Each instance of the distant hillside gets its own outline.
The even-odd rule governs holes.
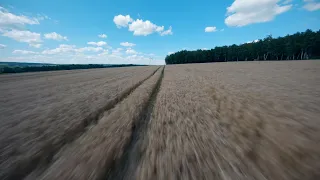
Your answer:
[[[5,66],[18,67],[33,66],[42,66],[49,65],[53,65],[55,64],[45,63],[36,63],[20,62],[0,62],[0,66]]]

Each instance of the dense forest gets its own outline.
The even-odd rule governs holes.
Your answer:
[[[125,67],[135,66],[139,66],[140,65],[128,64],[109,65],[91,64],[72,64],[68,65],[54,65],[34,66],[17,66],[13,67],[7,66],[0,67],[0,74],[3,73],[16,73],[29,72],[48,71],[64,70],[83,69],[103,68]]]
[[[278,60],[299,60],[316,59],[320,59],[320,30],[315,32],[309,29],[304,32],[299,32],[292,35],[288,35],[283,37],[274,38],[270,35],[263,39],[256,41],[248,43],[238,45],[234,44],[230,46],[216,47],[210,50],[203,50],[191,51],[183,50],[167,56],[165,59],[166,64],[173,64],[196,63],[218,62],[235,61],[255,61]]]

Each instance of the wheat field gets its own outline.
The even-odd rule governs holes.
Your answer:
[[[44,179],[48,180],[61,179],[127,179],[148,180],[187,179],[230,180],[236,179],[281,180],[320,179],[320,61],[278,61],[276,62],[240,62],[139,67],[21,74],[0,76],[0,125],[1,130],[0,143],[0,179]]]
[[[110,109],[129,93],[144,80],[153,74],[158,67],[139,67],[135,68],[125,68],[77,71],[54,72],[40,73],[26,73],[27,79],[23,74],[19,75],[5,75],[0,77],[1,86],[0,87],[1,105],[0,111],[1,117],[0,126],[1,130],[0,141],[0,179],[20,179],[31,172],[42,164],[47,164],[58,151],[62,147],[75,139],[84,132],[88,125],[93,124],[99,119],[99,115],[106,110]]]

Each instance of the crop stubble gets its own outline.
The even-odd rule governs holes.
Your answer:
[[[319,94],[320,84],[320,61],[301,61],[300,62],[228,63],[189,65],[178,65],[166,67],[162,84],[148,128],[146,138],[140,148],[142,154],[134,175],[127,179],[149,180],[154,179],[224,179],[281,179],[285,180],[316,179],[320,178],[320,98]]]
[[[27,73],[24,75],[14,75],[10,76],[6,75],[0,77],[0,94],[1,98],[0,115],[1,119],[0,124],[1,131],[0,140],[0,179],[21,179],[37,168],[40,168],[50,162],[54,155],[64,145],[71,142],[79,136],[91,123],[95,123],[102,112],[111,108],[146,79],[154,73],[157,67],[136,67],[132,68],[103,69],[79,71],[68,71],[41,73]],[[29,76],[30,78],[26,78],[23,76]]]
[[[293,180],[304,179],[308,180],[320,178],[320,160],[320,91],[320,61],[293,61],[289,62],[255,62],[178,65],[166,66],[164,72],[158,71],[129,94],[125,99],[116,101],[116,105],[103,113],[96,125],[92,126],[82,135],[69,144],[60,149],[45,167],[31,173],[26,179],[90,179],[94,180],[103,179],[137,179],[141,180],[162,179],[220,179],[224,180],[243,179],[276,179]],[[92,87],[91,92],[102,86],[110,86],[111,82],[123,86],[131,80],[129,76],[134,75],[136,79],[146,78],[147,74],[151,74],[157,68],[138,68],[135,75],[132,69],[124,72],[128,75],[119,76],[115,75],[100,84],[99,79],[84,87]],[[56,80],[86,78],[79,74],[62,75]],[[38,83],[39,75],[35,74],[34,86],[38,85],[45,87],[46,78],[40,78],[44,82]],[[69,88],[76,91],[79,84]],[[32,85],[26,92],[32,93]],[[69,127],[74,123],[65,122]],[[14,82],[5,78],[4,82]],[[94,99],[96,92],[90,96]],[[11,127],[4,122],[7,128]],[[18,90],[17,95],[22,94]],[[27,121],[43,123],[39,121]],[[24,132],[29,128],[23,128]],[[56,112],[62,114],[66,112]]]
[[[120,160],[124,153],[130,153],[125,151],[133,139],[132,138],[135,128],[140,125],[141,118],[147,107],[150,98],[155,89],[156,86],[163,72],[161,67],[151,78],[147,80],[135,90],[125,99],[109,111],[107,111],[97,124],[71,144],[56,156],[54,162],[39,178],[44,180],[67,179],[81,180],[94,179],[104,179],[109,172]],[[29,179],[35,179],[33,177]]]

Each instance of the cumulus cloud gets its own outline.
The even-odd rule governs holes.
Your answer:
[[[4,49],[6,46],[7,45],[1,44],[0,45],[0,49]]]
[[[33,54],[39,54],[37,52],[24,50],[15,50],[11,53],[16,54],[20,54],[24,55]]]
[[[266,22],[273,20],[276,16],[285,12],[289,10],[292,6],[291,4],[285,5],[280,5],[281,0],[235,0],[232,4],[232,5],[227,8],[227,17],[225,20],[225,24],[229,26],[235,26],[239,27],[248,25],[250,24]]]
[[[101,47],[86,47],[78,48],[74,45],[70,45],[62,44],[58,47],[53,49],[49,49],[42,51],[42,54],[51,55],[57,54],[74,53],[94,52],[101,52],[105,50]]]
[[[77,52],[98,52],[103,51],[103,48],[99,47],[84,47],[82,48],[76,49]]]
[[[40,44],[38,43],[42,42],[41,37],[42,36],[38,33],[27,31],[23,31],[12,29],[14,30],[9,31],[5,31],[2,35],[3,36],[11,38],[19,42],[23,42],[27,43],[32,46],[33,45]]]
[[[109,54],[109,51],[105,49],[99,54],[97,55],[100,56],[104,56]]]
[[[107,45],[107,43],[103,41],[98,41],[100,42],[90,42],[86,43],[89,45],[98,46],[103,46]]]
[[[45,39],[50,39],[59,41],[66,40],[67,42],[68,38],[65,36],[63,36],[55,32],[50,33],[44,34]]]
[[[39,22],[37,18],[28,17],[23,15],[16,15],[11,13],[6,9],[0,6],[0,27],[5,27],[9,26],[9,27],[13,25],[25,25],[29,24],[30,25],[39,24]]]
[[[304,0],[305,4],[306,3],[303,7],[305,9],[309,11],[313,11],[320,10],[320,2],[316,2],[315,0]]]
[[[99,35],[98,36],[98,37],[103,38],[107,38],[107,35],[105,34],[101,34]]]
[[[45,50],[41,53],[44,54],[50,55],[54,54],[57,54],[71,52],[76,52],[76,46],[74,45],[70,45],[62,44],[60,45],[59,46],[59,47],[52,49]]]
[[[136,45],[137,44],[127,42],[123,42],[119,44],[122,46],[128,47],[132,47]]]
[[[78,48],[74,45],[61,44],[59,47],[52,49],[47,49],[41,52],[35,52],[23,50],[15,51],[14,56],[4,57],[0,56],[0,61],[8,61],[13,62],[17,61],[22,62],[39,62],[40,59],[43,62],[49,63],[64,64],[90,64],[88,63],[97,64],[149,64],[151,61],[151,64],[164,64],[163,58],[159,57],[153,57],[152,59],[146,55],[142,53],[134,54],[120,54],[124,50],[121,48],[113,49],[113,53],[109,53],[107,49],[103,49],[100,47],[86,47]],[[85,54],[89,52],[91,54]]]
[[[124,50],[122,48],[118,48],[113,50],[112,49],[112,54],[115,55],[120,55],[123,53],[120,51]]]
[[[123,16],[124,15],[119,15],[114,17],[114,21],[116,25],[118,28],[125,27],[129,27],[128,30],[132,32],[136,36],[145,36],[149,35],[153,33],[158,33],[162,36],[167,35],[172,35],[172,27],[170,26],[168,30],[164,31],[164,26],[159,26],[155,24],[148,20],[144,21],[145,20],[139,19],[133,20],[129,15]]]
[[[130,48],[126,50],[126,54],[136,54],[138,53],[134,50]]]
[[[41,44],[29,44],[30,46],[35,48],[39,48],[43,45]]]
[[[113,20],[117,27],[119,28],[123,27],[127,27],[129,23],[133,21],[133,19],[129,16],[131,15],[122,16],[124,15],[119,15],[115,16]]]
[[[155,24],[148,20],[144,21],[140,19],[138,19],[129,24],[129,31],[132,31],[134,35],[139,36],[146,36],[156,32],[160,34],[161,36],[168,35],[172,35],[172,29],[171,25],[170,28],[168,30],[164,31],[164,26],[159,26]]]
[[[213,26],[214,27],[207,27],[205,28],[205,32],[216,32],[217,30],[217,28]]]
[[[169,28],[169,29],[160,33],[161,36],[170,35],[172,35],[173,34],[171,25]]]
[[[20,30],[18,29],[23,29],[25,25],[31,25],[40,24],[39,20],[49,19],[49,17],[47,16],[38,14],[37,17],[29,17],[24,15],[20,15],[14,14],[10,12],[6,9],[0,6],[0,32],[2,36],[8,37],[17,41],[20,42],[28,43],[30,46],[38,48],[41,46],[40,42],[42,42],[40,33],[31,32],[27,30]]]
[[[140,20],[142,19],[138,19],[134,21],[129,25],[129,31],[132,31],[134,35],[139,36],[146,36],[153,33],[154,32],[159,32],[165,28],[163,27],[161,27],[154,24],[148,20],[146,21]]]

